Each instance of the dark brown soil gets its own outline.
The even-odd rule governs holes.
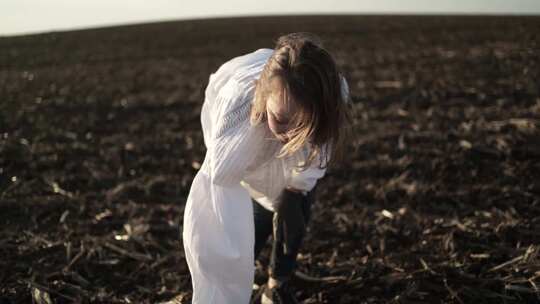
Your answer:
[[[271,47],[278,35],[295,31],[310,31],[319,34],[335,57],[351,85],[355,134],[345,163],[330,170],[321,183],[309,232],[299,259],[301,271],[313,276],[343,276],[338,283],[298,284],[298,298],[307,303],[540,303],[540,51],[540,17],[344,16],[313,16],[200,20],[148,24],[0,38],[0,303],[30,303],[39,290],[57,303],[157,303],[182,294],[184,304],[191,299],[190,277],[184,258],[180,232],[185,201],[193,177],[204,153],[199,115],[209,74],[230,58],[264,47]],[[267,261],[268,251],[264,251],[258,271]],[[260,271],[256,281],[265,279]]]

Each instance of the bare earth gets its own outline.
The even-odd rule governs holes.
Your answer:
[[[180,232],[184,207],[191,181],[205,154],[199,116],[209,75],[227,59],[264,47],[272,48],[278,35],[295,31],[311,31],[322,36],[351,85],[355,138],[351,138],[348,159],[341,165],[331,169],[321,183],[310,227],[299,261],[301,272],[314,277],[338,276],[338,281],[319,283],[297,280],[298,298],[305,303],[540,303],[540,17],[313,16],[200,20],[148,24],[0,38],[0,303],[30,303],[41,295],[41,303],[99,303],[154,303],[180,296],[182,304],[191,302],[191,281],[184,258]],[[269,250],[258,263],[257,283],[263,282]]]

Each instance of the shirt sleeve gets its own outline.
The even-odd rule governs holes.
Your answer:
[[[348,83],[346,79],[343,75],[340,75],[341,89],[341,95],[342,93],[343,100],[345,103],[349,103],[350,101],[350,91]]]
[[[315,166],[311,166],[302,171],[295,169],[293,169],[288,187],[296,189],[304,192],[308,192],[312,190],[315,186],[318,180],[324,176],[326,172],[326,168],[322,169]]]
[[[326,166],[321,168],[323,157],[317,157],[310,165],[310,166],[304,169],[294,167],[291,169],[290,178],[287,187],[296,189],[304,192],[308,192],[312,190],[315,186],[318,180],[324,176],[326,172]],[[304,158],[307,158],[308,152],[307,147],[304,151]],[[326,147],[323,147],[323,151],[327,151]]]
[[[210,172],[212,183],[223,186],[232,186],[239,185],[246,172],[246,168],[251,162],[254,157],[254,152],[255,144],[253,143],[254,135],[249,120],[249,114],[251,106],[249,98],[246,98],[250,89],[231,80],[221,88],[215,99],[213,123],[215,127],[212,136],[212,143],[207,151],[210,157]]]

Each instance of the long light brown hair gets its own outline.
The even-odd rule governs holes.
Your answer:
[[[278,38],[275,47],[274,52],[264,67],[256,85],[253,105],[250,118],[252,125],[266,122],[267,118],[266,109],[267,100],[270,94],[279,94],[280,100],[285,103],[294,102],[298,110],[293,113],[289,121],[289,127],[286,133],[289,140],[280,151],[278,158],[290,155],[303,148],[307,143],[310,147],[310,151],[307,161],[300,167],[307,168],[318,156],[320,160],[319,167],[324,168],[329,164],[342,158],[345,137],[349,130],[350,118],[347,112],[346,98],[342,86],[342,77],[334,60],[328,51],[324,49],[320,38],[313,34],[304,32],[287,34]]]

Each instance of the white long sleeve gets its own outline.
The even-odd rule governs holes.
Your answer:
[[[273,51],[269,49],[260,49],[252,53],[236,57],[220,66],[216,72],[211,74],[205,92],[205,99],[201,112],[201,122],[207,153],[205,160],[204,169],[208,171],[212,181],[215,185],[228,186],[237,185],[246,173],[246,169],[255,156],[255,149],[260,148],[262,142],[259,134],[260,128],[250,126],[249,115],[255,87],[255,80],[260,73],[267,59]]]
[[[213,183],[224,186],[238,185],[243,176],[245,175],[247,166],[251,163],[254,157],[253,149],[256,142],[253,137],[255,134],[250,125],[249,120],[250,102],[247,98],[250,88],[242,86],[233,80],[230,80],[220,91],[216,99],[216,108],[214,120],[216,123],[213,131],[212,142],[207,149],[210,156],[210,174]]]

